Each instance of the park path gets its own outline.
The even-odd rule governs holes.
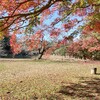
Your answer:
[[[12,59],[14,58],[0,58],[0,62],[3,61],[33,61],[35,59],[31,59],[21,58],[22,59],[18,58],[20,59],[16,58]]]

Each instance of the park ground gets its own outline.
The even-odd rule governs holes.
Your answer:
[[[68,61],[70,60],[63,61],[59,61],[41,60],[37,61],[29,60],[1,60],[0,63],[0,100],[100,100],[100,62],[95,62],[89,61],[83,62],[85,61]],[[93,67],[97,67],[97,73],[96,75],[92,75],[91,72],[91,68]]]

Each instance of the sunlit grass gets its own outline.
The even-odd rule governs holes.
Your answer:
[[[100,73],[100,65],[95,63],[77,62],[73,62],[67,61],[63,62],[57,61],[50,61],[42,60],[40,61],[19,61],[13,62],[15,61],[10,61],[0,62],[0,96],[2,99],[3,100],[37,100],[35,99],[44,100],[63,100],[63,98],[71,100],[71,97],[67,96],[68,95],[63,95],[57,92],[60,90],[60,89],[62,85],[64,85],[72,83],[79,83],[81,79],[87,77],[91,79],[94,78],[100,78],[100,75],[91,75],[90,71],[92,67],[97,67],[98,69],[98,73]],[[76,98],[75,100],[80,100]]]

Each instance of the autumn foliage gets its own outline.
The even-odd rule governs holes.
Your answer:
[[[21,50],[21,44],[18,43],[16,38],[17,34],[24,34],[28,32],[25,30],[30,30],[33,35],[29,35],[32,37],[25,37],[28,38],[25,42],[29,50],[38,49],[41,47],[46,48],[48,43],[47,44],[46,40],[42,40],[45,36],[47,34],[49,35],[49,39],[54,40],[51,42],[54,42],[50,50],[50,51],[57,47],[57,48],[66,43],[67,39],[67,37],[65,40],[66,35],[70,30],[73,30],[75,26],[82,26],[82,29],[80,33],[87,34],[91,34],[92,32],[99,33],[100,33],[100,10],[99,8],[100,4],[99,0],[0,0],[0,21],[2,21],[2,24],[0,24],[0,28],[1,32],[0,31],[0,37],[4,36],[2,35],[1,34],[6,34],[8,35],[13,34],[11,37],[10,42],[12,50],[14,54],[18,54]],[[94,38],[94,37],[91,38],[88,39],[90,40],[80,40],[80,42],[75,42],[76,47],[75,52],[77,51],[77,47],[78,48],[83,50],[88,49],[87,51],[90,52],[94,50],[97,51],[99,50],[99,45]],[[97,46],[90,48],[90,45],[91,42],[95,44],[91,44],[92,45],[97,44]],[[52,19],[52,17],[56,12],[57,14],[55,17],[55,19]],[[50,22],[48,25],[46,22],[49,18]],[[59,23],[62,23],[58,25],[62,26],[60,27],[55,26]],[[79,47],[80,43],[82,46],[82,48]],[[82,22],[84,22],[84,24],[79,24]],[[56,47],[55,45],[55,41],[59,43],[56,43]],[[78,27],[75,29],[78,30]],[[61,37],[61,39],[58,38]],[[60,41],[60,42],[57,41],[61,40]],[[62,33],[67,33],[65,34]]]
[[[21,52],[21,44],[17,43],[16,35],[14,34],[13,34],[10,39],[10,43],[11,49],[14,55],[17,54]]]
[[[67,51],[69,55],[77,58],[89,59],[100,60],[100,39],[98,39],[95,37],[88,37],[87,39],[83,38],[85,39],[79,40],[77,42],[73,42],[68,48]]]

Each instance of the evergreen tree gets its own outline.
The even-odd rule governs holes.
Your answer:
[[[10,41],[9,43],[10,38],[9,37],[5,37],[1,40],[0,41],[0,57],[8,57],[12,55],[10,44]]]

